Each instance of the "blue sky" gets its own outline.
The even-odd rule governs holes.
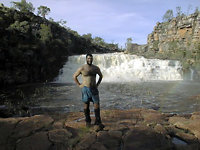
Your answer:
[[[131,37],[133,39],[133,43],[143,44],[147,44],[147,37],[153,30],[153,28],[156,24],[157,21],[162,22],[162,18],[165,13],[168,9],[173,9],[175,15],[177,5],[181,7],[183,12],[187,13],[188,9],[191,5],[192,9],[190,12],[193,12],[197,6],[200,8],[200,0],[42,0],[27,0],[27,2],[31,2],[35,8],[36,8],[42,5],[49,7],[51,11],[47,18],[51,17],[56,21],[63,20],[67,21],[66,26],[71,28],[73,30],[77,31],[80,35],[84,34],[91,33],[93,37],[98,36],[102,38],[107,42],[119,43],[119,45],[124,47],[127,38]],[[0,0],[0,3],[2,3],[6,6],[10,7],[10,3],[12,0]],[[21,0],[13,0],[15,1],[19,1]]]

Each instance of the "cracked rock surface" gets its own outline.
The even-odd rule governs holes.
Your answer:
[[[128,150],[132,149],[139,150],[200,150],[200,113],[196,112],[190,115],[174,115],[161,113],[155,110],[141,109],[132,109],[128,110],[101,110],[102,121],[105,126],[103,130],[97,132],[94,125],[89,128],[85,126],[84,117],[83,112],[76,112],[64,114],[46,114],[29,117],[11,118],[0,118],[0,150],[78,150]],[[172,142],[174,137],[179,138],[188,144],[185,145],[179,145]],[[91,113],[93,123],[95,119]]]

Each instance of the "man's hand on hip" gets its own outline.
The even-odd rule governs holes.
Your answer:
[[[79,88],[83,88],[84,86],[85,85],[81,84],[80,83]]]

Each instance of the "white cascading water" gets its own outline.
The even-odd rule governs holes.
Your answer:
[[[190,80],[193,80],[194,76],[194,70],[190,68]]]
[[[140,56],[132,55],[121,53],[110,53],[108,54],[93,54],[93,64],[98,66],[101,70],[104,77],[102,82],[124,82],[137,81],[160,80],[181,80],[183,79],[182,74],[182,67],[179,61],[171,60],[148,59],[145,58]],[[60,83],[70,83],[74,82],[72,78],[73,73],[82,65],[86,63],[86,60],[85,55],[79,55],[75,56],[69,56],[68,60],[60,72],[60,75],[57,77],[55,82]]]

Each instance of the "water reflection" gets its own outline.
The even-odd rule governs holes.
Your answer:
[[[171,81],[156,81],[152,82],[141,82],[119,83],[104,83],[100,85],[99,90],[100,91],[101,107],[103,109],[128,109],[136,107],[145,108],[151,108],[162,112],[175,113],[189,113],[200,110],[200,84],[195,82]],[[53,84],[47,88],[49,88],[49,92],[44,96],[36,97],[39,101],[38,106],[42,107],[50,108],[55,107],[55,108],[63,106],[65,109],[61,111],[82,111],[81,93],[81,89],[79,89],[76,85],[72,84],[68,85],[63,84],[61,85],[57,84]]]

